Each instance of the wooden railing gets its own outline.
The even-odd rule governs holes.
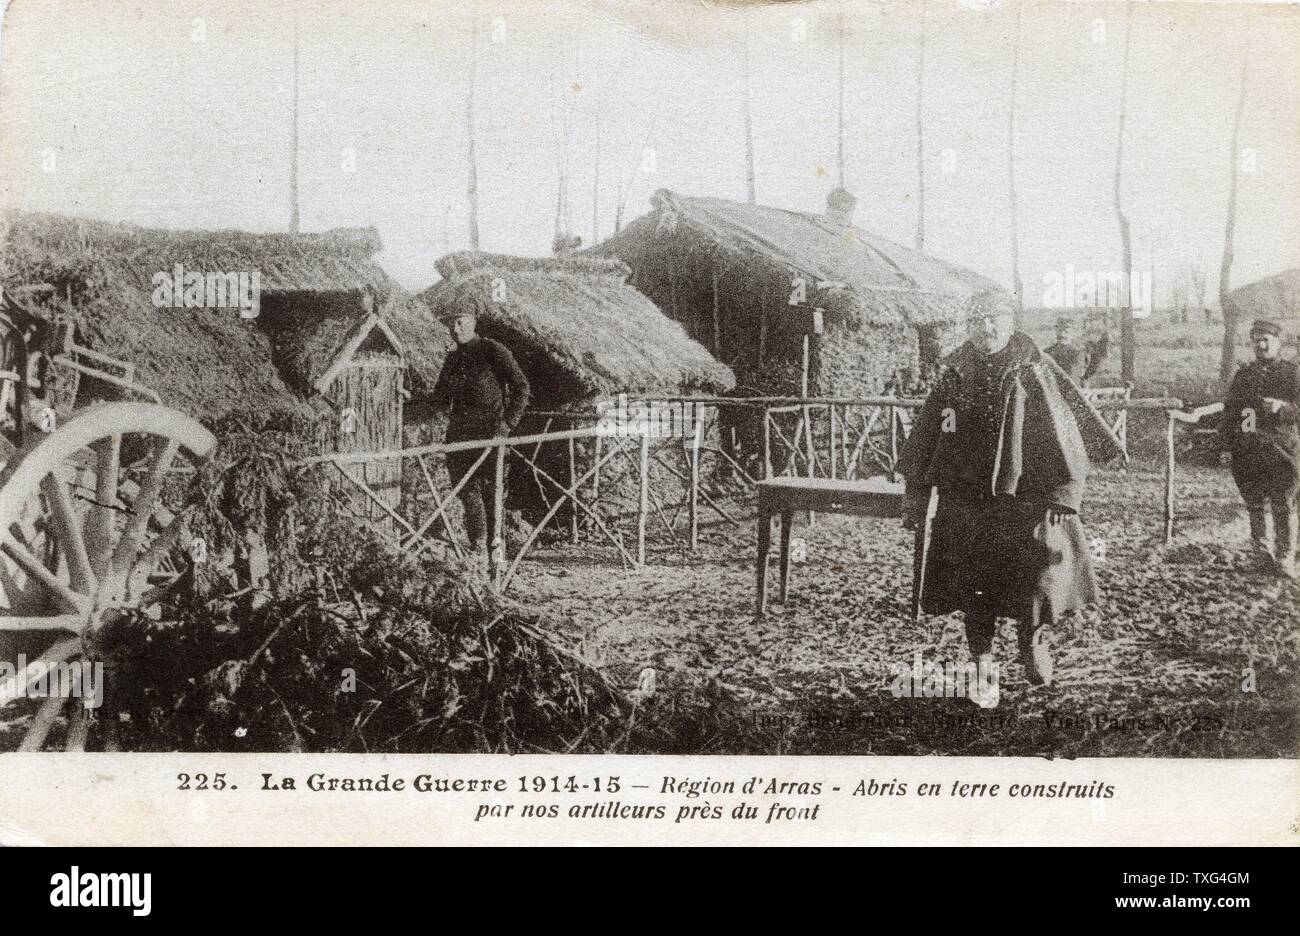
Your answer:
[[[626,570],[644,567],[651,526],[662,527],[674,544],[686,551],[698,550],[701,510],[708,507],[726,523],[740,523],[703,485],[706,457],[741,485],[753,486],[755,479],[717,433],[721,411],[731,407],[750,413],[762,425],[762,475],[791,474],[851,479],[878,474],[893,475],[919,400],[895,398],[660,397],[645,403],[694,403],[697,415],[690,438],[656,438],[650,434],[621,434],[599,424],[595,413],[532,413],[546,419],[545,431],[528,435],[428,445],[386,452],[325,454],[304,460],[303,464],[331,464],[368,504],[379,505],[401,550],[416,555],[440,542],[459,556],[466,554],[446,512],[466,482],[455,478],[444,493],[435,481],[437,459],[456,452],[479,451],[475,467],[492,464],[495,507],[492,541],[502,540],[508,462],[513,459],[538,487],[544,505],[541,516],[512,555],[497,567],[493,585],[500,591],[508,587],[541,534],[568,504],[568,540],[576,545],[584,528],[614,547]],[[1180,399],[1131,399],[1126,392],[1097,400],[1098,409],[1127,444],[1127,414],[1132,410],[1164,411],[1167,416],[1164,517],[1166,543],[1172,539],[1175,511],[1175,426],[1194,423],[1217,406],[1184,413]],[[405,497],[395,509],[345,466],[398,458],[424,485],[425,497]],[[602,515],[601,504],[629,475],[636,478],[635,532],[627,538],[612,517]],[[544,446],[562,446],[566,477],[557,479],[539,458]],[[687,529],[679,535],[677,525],[683,510],[687,517]],[[671,481],[653,485],[652,468]],[[445,539],[434,538],[436,526],[445,533]],[[558,423],[571,428],[551,430]]]

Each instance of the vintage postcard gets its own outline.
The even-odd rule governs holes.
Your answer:
[[[1296,844],[1300,726],[1300,232],[1300,8],[1292,4],[1033,0],[821,0],[787,3],[662,0],[168,0],[8,0],[0,45],[0,844],[404,843]]]

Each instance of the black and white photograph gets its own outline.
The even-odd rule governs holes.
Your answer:
[[[1051,840],[1050,810],[1118,841],[1107,815],[1164,769],[1201,794],[1170,807],[1213,815],[1217,789],[1192,770],[1270,770],[1255,813],[1212,834],[1239,844],[1295,842],[1300,700],[1300,67],[1300,8],[1290,4],[1033,0],[534,0],[8,1],[0,45],[0,775],[99,764],[114,783],[148,783],[181,814],[249,796],[271,808],[323,791],[336,812],[377,790],[468,793],[463,821],[495,836],[544,834],[542,822],[618,817],[640,826],[745,822],[776,840],[875,798],[994,797],[1036,810],[1030,837]],[[24,789],[0,785],[0,842],[99,841],[24,818]],[[850,773],[850,781],[816,779],[826,756]]]

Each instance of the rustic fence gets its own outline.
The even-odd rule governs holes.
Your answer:
[[[370,510],[378,506],[400,549],[413,555],[438,546],[464,558],[464,548],[447,513],[469,474],[439,490],[437,460],[455,452],[479,451],[475,469],[491,465],[495,505],[492,541],[503,540],[508,466],[517,462],[528,481],[536,485],[545,507],[516,550],[496,568],[494,584],[499,591],[507,588],[547,527],[577,545],[585,532],[611,545],[626,569],[638,569],[645,565],[651,529],[662,528],[671,542],[686,551],[698,550],[701,513],[707,509],[729,524],[742,522],[703,483],[710,467],[746,489],[760,476],[792,475],[852,479],[896,474],[898,457],[921,400],[899,398],[681,397],[660,397],[641,402],[669,406],[689,405],[695,414],[688,433],[663,437],[650,421],[641,429],[604,425],[597,413],[533,413],[546,421],[542,432],[520,436],[427,445],[386,452],[329,454],[313,457],[303,463],[331,465]],[[1164,531],[1166,543],[1172,538],[1175,514],[1175,435],[1178,424],[1193,424],[1217,406],[1186,413],[1179,399],[1132,399],[1126,389],[1089,393],[1123,444],[1127,445],[1128,413],[1135,410],[1166,412]],[[404,476],[422,484],[420,496],[406,496],[396,508],[386,502],[349,465],[397,460]],[[761,460],[755,472],[746,467],[737,427],[759,426]],[[635,488],[633,508],[615,516],[603,515],[602,506],[630,486]],[[559,447],[560,457],[541,458],[545,447]],[[617,519],[631,520],[635,527],[626,536]],[[685,531],[677,530],[683,512],[687,518]],[[554,465],[565,466],[556,478]],[[561,517],[568,530],[557,529]]]

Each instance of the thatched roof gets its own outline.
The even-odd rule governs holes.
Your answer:
[[[445,256],[437,265],[444,279],[421,295],[436,315],[458,309],[470,309],[478,316],[480,331],[510,346],[534,385],[534,396],[540,403],[555,405],[623,391],[648,393],[693,390],[716,393],[734,386],[734,375],[626,281],[628,267],[614,260],[583,257],[537,259],[464,252]]]
[[[42,214],[17,214],[4,218],[0,276],[6,288],[42,282],[54,285],[54,297],[47,310],[67,313],[76,323],[79,344],[135,365],[137,380],[157,391],[165,402],[204,420],[246,411],[312,416],[317,407],[308,399],[322,362],[360,322],[359,297],[367,291],[378,298],[381,316],[391,309],[403,319],[412,301],[372,258],[382,245],[374,229],[342,229],[313,234],[171,231]],[[263,313],[256,319],[242,319],[236,309],[156,307],[151,300],[154,274],[172,271],[177,263],[190,271],[259,273]],[[416,340],[406,354],[414,372],[438,371],[443,356]],[[295,301],[310,293],[312,302]],[[302,321],[290,320],[286,308]]]
[[[652,197],[653,212],[630,223],[622,232],[590,250],[593,255],[618,257],[639,272],[643,266],[684,261],[686,257],[743,273],[775,274],[787,282],[796,274],[807,280],[808,303],[821,305],[856,324],[924,324],[962,320],[967,302],[972,296],[1004,292],[998,284],[985,277],[820,214],[805,213],[708,197],[688,197],[661,189]],[[819,284],[844,284],[819,290]]]
[[[435,318],[426,302],[420,296],[401,290],[394,290],[380,306],[379,314],[390,327],[401,342],[406,356],[408,387],[415,399],[432,393],[445,358],[454,341],[448,328]]]
[[[1231,291],[1227,297],[1240,316],[1248,318],[1283,319],[1300,316],[1300,268],[1294,268],[1253,282]]]

